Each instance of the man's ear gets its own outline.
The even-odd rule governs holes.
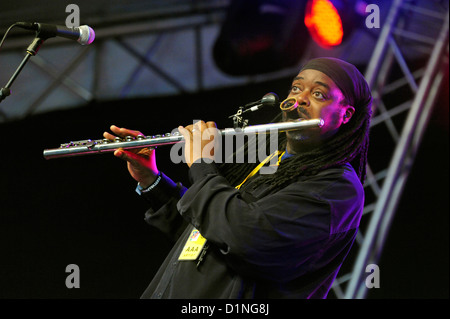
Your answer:
[[[345,124],[349,122],[355,111],[354,107],[349,105],[345,107],[347,108],[346,109],[343,118],[342,123]]]

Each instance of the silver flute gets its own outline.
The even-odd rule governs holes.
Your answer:
[[[92,139],[77,141],[61,144],[59,148],[46,149],[42,152],[45,159],[50,159],[102,153],[108,152],[112,152],[120,148],[127,149],[134,149],[159,146],[176,144],[184,141],[184,137],[175,129],[173,133],[169,133],[151,136],[147,136],[139,135],[135,137],[129,136],[122,138],[116,137],[114,141],[106,139],[90,140]],[[324,123],[322,119],[313,119],[309,120],[300,120],[287,122],[273,123],[249,126],[242,128],[228,128],[219,130],[220,135],[225,136],[245,134],[260,134],[274,132],[274,131],[281,132],[314,128],[318,128],[322,127]]]

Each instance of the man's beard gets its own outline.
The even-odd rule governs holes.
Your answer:
[[[298,130],[294,131],[290,131],[286,132],[286,135],[287,139],[298,142],[302,141],[306,141],[310,138],[305,130]]]

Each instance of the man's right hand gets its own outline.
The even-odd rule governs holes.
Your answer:
[[[156,163],[155,151],[151,148],[147,148],[127,150],[120,148],[114,152],[114,156],[127,161],[128,170],[131,176],[138,182],[141,187],[146,188],[154,182],[159,172]],[[113,141],[116,136],[123,138],[130,136],[136,137],[139,135],[145,135],[138,131],[122,128],[112,125],[110,128],[113,134],[106,132],[103,133],[104,138]]]

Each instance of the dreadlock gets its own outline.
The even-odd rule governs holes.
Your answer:
[[[359,112],[353,116],[349,122],[340,128],[340,132],[313,150],[286,159],[282,161],[276,173],[271,176],[264,177],[261,182],[265,181],[275,186],[280,186],[299,176],[303,176],[314,175],[325,169],[349,163],[353,166],[362,184],[364,183],[365,178],[369,138],[368,138],[370,122],[371,112]]]
[[[336,134],[317,147],[309,151],[284,159],[280,164],[277,170],[274,174],[261,175],[259,179],[255,181],[255,186],[265,183],[272,185],[274,187],[280,187],[296,179],[300,176],[307,176],[314,175],[323,170],[349,163],[353,166],[362,184],[364,184],[366,173],[366,169],[369,141],[369,134],[370,122],[372,114],[371,105],[372,99],[369,91],[364,98],[364,103],[359,107],[355,107],[355,111],[349,122],[341,126]],[[232,185],[238,185],[257,165],[257,163],[245,163],[243,164],[222,164],[219,168],[223,176],[225,176]],[[279,135],[278,147],[279,151],[284,151],[287,144],[286,135],[283,133]],[[248,155],[248,142],[243,149],[244,156]],[[280,113],[272,122],[278,122],[282,119]],[[316,59],[316,61],[323,62],[323,59]],[[347,98],[343,103],[348,103]],[[330,59],[324,61],[328,63]],[[267,141],[266,145],[270,145]]]
[[[274,174],[261,175],[261,178],[256,182],[255,186],[266,182],[274,187],[279,187],[301,176],[305,176],[314,175],[325,169],[349,163],[353,166],[362,184],[363,184],[366,176],[366,169],[369,140],[369,130],[371,114],[371,108],[358,111],[356,109],[355,113],[347,124],[341,127],[339,132],[320,146],[308,152],[303,153],[287,158],[281,162],[277,170]],[[221,172],[228,180],[232,185],[238,185],[257,165],[257,163],[252,163],[234,164],[224,163],[219,168]],[[279,135],[278,147],[279,151],[283,151],[286,146],[286,136],[284,132]],[[242,151],[246,157],[248,153],[248,142]],[[280,115],[273,119],[279,121]],[[267,141],[266,146],[270,143]]]

